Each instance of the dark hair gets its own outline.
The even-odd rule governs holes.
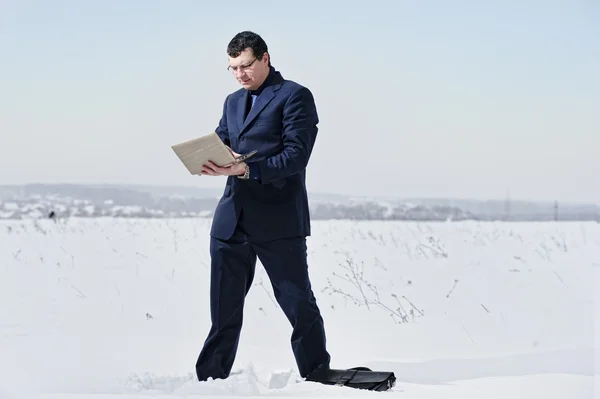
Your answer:
[[[259,34],[249,31],[244,31],[237,34],[232,38],[227,47],[227,54],[231,57],[236,58],[247,48],[251,49],[254,56],[258,56],[258,59],[262,59],[262,55],[266,52],[268,52],[268,48],[266,43]]]

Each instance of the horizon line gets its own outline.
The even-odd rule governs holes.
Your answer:
[[[426,200],[463,201],[490,202],[498,202],[513,203],[517,202],[534,203],[542,203],[584,205],[593,205],[600,206],[600,201],[584,200],[529,199],[529,198],[507,196],[502,198],[458,197],[430,196],[410,196],[404,197],[396,195],[378,195],[354,194],[334,193],[319,191],[314,191],[308,190],[309,195],[335,196],[349,198],[367,198],[383,200],[388,199],[408,201],[413,200]],[[163,188],[176,188],[197,190],[218,191],[222,190],[222,187],[200,187],[191,185],[177,184],[157,184],[135,183],[106,183],[60,182],[49,183],[39,182],[31,182],[15,184],[5,184],[0,182],[0,187],[48,186],[76,186],[101,187],[105,186],[120,187],[140,187]]]

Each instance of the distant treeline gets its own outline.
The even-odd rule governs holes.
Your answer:
[[[144,218],[211,217],[222,191],[218,189],[203,189],[170,187],[72,185],[25,185],[21,186],[0,186],[0,219],[14,219],[54,217],[137,217]],[[314,220],[340,219],[361,220],[413,220],[424,221],[469,220],[544,221],[600,221],[600,207],[596,204],[572,204],[552,202],[454,200],[450,199],[388,199],[384,200],[364,199],[317,194],[311,196],[311,213]]]

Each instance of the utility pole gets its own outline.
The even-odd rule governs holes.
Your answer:
[[[559,207],[558,202],[559,201],[555,200],[554,207],[554,220],[557,221],[558,221],[558,211]]]

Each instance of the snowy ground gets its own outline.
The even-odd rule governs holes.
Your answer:
[[[314,234],[309,240],[311,277],[325,319],[333,367],[365,366],[397,373],[397,385],[391,392],[377,393],[300,382],[289,344],[290,326],[275,302],[265,272],[259,267],[246,307],[244,329],[232,378],[198,384],[192,370],[209,327],[208,300],[208,220],[74,219],[57,225],[49,221],[4,221],[0,227],[0,398],[134,399],[156,395],[161,398],[228,397],[383,397],[412,399],[433,398],[600,398],[598,371],[600,332],[600,286],[600,223],[439,223],[315,221]]]

